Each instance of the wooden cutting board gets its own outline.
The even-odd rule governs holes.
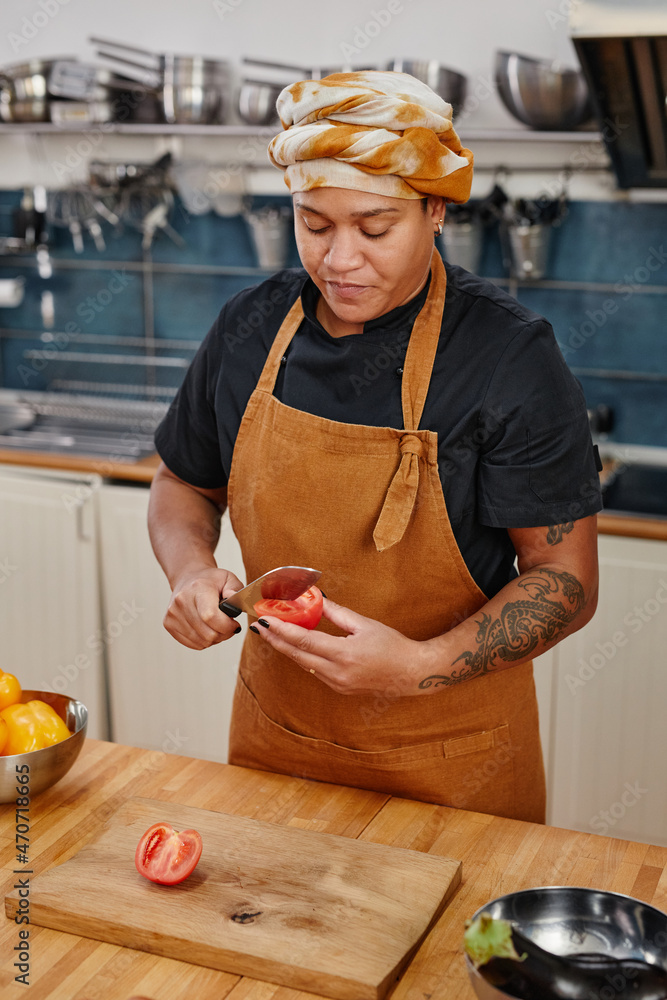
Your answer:
[[[370,1000],[386,996],[461,880],[461,863],[441,857],[144,798],[129,799],[108,821],[100,833],[69,861],[30,880],[30,920],[34,924],[344,1000]],[[201,860],[191,876],[177,886],[159,886],[139,875],[133,862],[136,847],[144,831],[155,822],[169,822],[177,829],[197,828],[204,842]],[[12,919],[18,910],[18,892],[6,896],[6,915]]]

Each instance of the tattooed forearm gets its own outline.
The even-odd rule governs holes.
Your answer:
[[[573,520],[562,524],[552,525],[547,528],[547,533],[546,540],[549,545],[556,545],[561,541],[564,535],[569,533],[573,530],[574,524]]]
[[[475,638],[478,648],[465,651],[452,662],[453,670],[447,675],[432,675],[423,679],[418,686],[422,689],[441,686],[450,686],[489,672],[502,661],[506,663],[527,659],[540,644],[549,643],[565,630],[585,607],[584,589],[580,583],[572,574],[541,568],[516,581],[528,596],[505,604],[497,618],[483,612],[476,622],[478,628]],[[462,661],[461,668],[455,668]]]

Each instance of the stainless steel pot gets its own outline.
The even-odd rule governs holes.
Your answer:
[[[164,121],[161,104],[161,91],[159,87],[136,81],[107,67],[70,60],[59,60],[54,65],[50,74],[49,91],[53,97],[66,99],[51,102],[51,120],[65,125],[68,121],[125,121],[149,123],[159,123]],[[83,107],[78,112],[74,107],[74,102],[87,105],[89,112]]]
[[[30,61],[1,68],[0,73],[0,117],[7,122],[18,121],[49,121],[49,100],[48,83],[52,67],[57,60],[34,59]]]
[[[48,84],[51,70],[56,60],[46,60],[36,59],[21,64],[17,64],[0,69],[0,78],[11,87],[13,98],[18,101],[32,101],[48,98]]]
[[[30,101],[17,101],[12,98],[10,91],[5,88],[0,88],[0,119],[5,122],[44,122],[50,120],[50,102],[45,99],[41,99]]]
[[[168,54],[163,57],[163,104],[166,121],[190,124],[215,124],[224,122],[227,81],[227,68],[226,63],[201,57],[188,57]]]
[[[408,60],[395,58],[388,63],[386,68],[392,71],[405,73],[415,77],[427,85],[433,90],[444,100],[452,105],[454,118],[459,113],[463,106],[466,94],[467,78],[463,75],[442,65],[436,60]]]
[[[226,108],[225,101],[228,88],[228,67],[226,62],[195,56],[181,56],[170,53],[158,54],[133,46],[93,37],[89,41],[106,47],[98,52],[98,56],[121,64],[123,74],[144,84],[159,94],[164,118],[167,123],[200,124],[218,124],[223,122]],[[119,54],[130,52],[130,56]]]

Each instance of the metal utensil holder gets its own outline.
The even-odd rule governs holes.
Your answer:
[[[473,273],[478,273],[481,261],[484,233],[484,228],[480,218],[465,222],[445,222],[442,235],[439,239],[440,247],[446,260],[451,263],[458,265]]]
[[[506,223],[502,230],[505,235],[505,256],[508,263],[511,276],[518,280],[539,280],[546,275],[553,224],[541,223],[531,224],[517,221]]]
[[[273,270],[283,268],[287,261],[292,218],[291,212],[271,207],[255,211],[246,211],[244,215],[249,227],[258,262],[260,268]]]

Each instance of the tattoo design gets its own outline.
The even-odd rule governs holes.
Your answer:
[[[546,540],[548,545],[556,545],[561,541],[564,535],[569,533],[573,530],[574,524],[573,520],[562,524],[552,525],[547,528],[547,533]]]
[[[526,659],[540,643],[551,641],[567,628],[583,609],[585,604],[584,591],[580,582],[570,573],[543,568],[535,571],[517,582],[526,593],[527,597],[506,603],[496,620],[484,612],[477,621],[477,649],[465,651],[453,662],[452,666],[462,661],[465,665],[448,675],[432,675],[423,679],[418,686],[422,689],[443,686],[452,686],[470,678],[488,673],[501,661],[508,662]]]

